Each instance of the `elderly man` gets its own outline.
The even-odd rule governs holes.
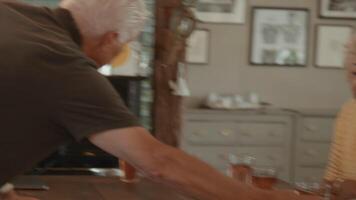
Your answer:
[[[6,184],[10,179],[30,168],[37,162],[44,158],[61,144],[71,140],[80,140],[87,137],[94,144],[106,151],[129,162],[150,178],[161,183],[166,184],[188,196],[203,200],[234,200],[305,199],[290,192],[269,192],[256,189],[241,184],[219,173],[209,166],[177,149],[165,145],[156,140],[139,124],[137,120],[126,108],[108,81],[97,72],[97,68],[107,63],[120,52],[122,46],[137,36],[146,16],[145,5],[139,0],[62,0],[60,8],[53,10],[0,0],[0,91],[1,95],[0,106],[1,113],[0,134],[0,200],[31,200],[32,198],[17,196],[10,184]]]
[[[356,199],[356,99],[354,98],[345,104],[341,110],[338,116],[335,129],[335,134],[330,156],[328,167],[326,172],[325,179],[329,184],[333,182],[339,184],[338,199],[343,200],[354,198]],[[347,53],[345,61],[348,79],[350,83],[353,95],[356,97],[356,38],[354,35],[347,46]]]

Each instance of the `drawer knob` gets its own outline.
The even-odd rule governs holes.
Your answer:
[[[225,137],[227,137],[233,134],[231,133],[234,131],[227,129],[219,131],[219,134]]]
[[[275,157],[270,155],[271,156],[267,156],[267,158],[271,161],[276,161],[276,158]]]
[[[271,137],[278,137],[279,135],[279,134],[273,131],[271,131],[267,134]]]
[[[200,137],[205,133],[202,131],[196,131],[192,133],[194,134],[192,135],[199,137]]]
[[[314,132],[318,131],[318,127],[314,125],[308,125],[305,127],[307,131]]]
[[[285,167],[281,166],[279,166],[278,169],[279,172],[284,172],[285,171]]]
[[[250,137],[253,135],[251,133],[242,131],[241,134],[242,136],[246,137]]]
[[[306,150],[305,153],[305,155],[309,157],[313,157],[313,158],[317,156],[318,156],[318,152],[314,150],[310,149],[311,150]]]
[[[228,155],[221,153],[217,155],[218,159],[224,161],[228,161],[229,159],[228,160]]]

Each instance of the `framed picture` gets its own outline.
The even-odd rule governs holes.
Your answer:
[[[21,0],[24,1],[26,3],[32,4],[40,6],[45,6],[53,8],[54,7],[58,6],[58,5],[60,1],[61,0]]]
[[[316,54],[315,63],[316,66],[322,68],[344,68],[344,62],[345,46],[352,34],[353,30],[352,26],[332,25],[318,25],[316,31],[316,43],[315,56]]]
[[[209,45],[210,39],[210,33],[208,30],[202,29],[196,29],[187,40],[186,59],[187,63],[198,64],[207,64],[208,62],[209,57],[209,53],[210,43]]]
[[[254,7],[252,11],[251,40],[250,62],[252,65],[275,66],[306,66],[307,60],[308,29],[309,25],[309,12],[305,9],[272,8]]]
[[[196,0],[195,5],[194,11],[196,16],[199,21],[209,23],[231,23],[242,24],[245,22],[246,4],[246,0]]]
[[[320,0],[320,13],[321,17],[332,18],[356,18],[356,1],[354,0]]]

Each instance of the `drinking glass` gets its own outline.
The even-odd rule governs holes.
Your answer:
[[[257,188],[268,190],[272,190],[277,183],[278,181],[276,168],[270,167],[266,167],[268,168],[254,168],[253,171],[252,179],[254,186],[259,187]]]
[[[139,180],[137,175],[136,170],[131,164],[124,160],[120,160],[119,162],[119,166],[123,174],[120,179],[120,180],[124,182],[129,183],[137,182]]]
[[[229,157],[229,161],[230,165],[229,169],[229,173],[231,177],[243,183],[250,185],[252,185],[252,171],[253,173],[252,165],[255,158],[247,155],[242,155],[230,154]]]

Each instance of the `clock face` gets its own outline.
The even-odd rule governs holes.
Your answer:
[[[194,30],[196,21],[195,22],[195,17],[193,13],[189,8],[185,7],[181,7],[177,9],[173,12],[172,18],[170,23],[170,27],[173,32],[179,37],[182,38],[186,38],[190,36],[190,35],[193,31]]]

